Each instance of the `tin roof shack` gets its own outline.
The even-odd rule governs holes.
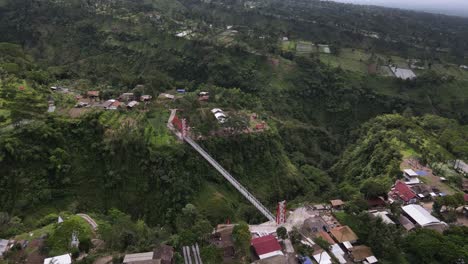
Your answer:
[[[71,255],[69,254],[66,254],[62,255],[49,258],[47,258],[44,260],[44,264],[71,264],[72,262]]]
[[[88,91],[86,94],[88,98],[92,99],[96,99],[99,98],[100,92],[98,91]]]
[[[403,212],[408,219],[412,221],[415,225],[423,228],[427,228],[442,232],[442,231],[446,229],[448,225],[430,214],[426,209],[419,205],[412,204],[408,205],[402,207]]]
[[[335,199],[337,200],[331,200],[330,203],[331,203],[332,209],[337,210],[342,210],[344,205],[344,202],[341,200],[339,199]]]
[[[352,229],[347,226],[339,226],[341,227],[337,227],[330,230],[330,232],[337,242],[340,243],[347,242],[354,243],[356,242],[358,238],[356,234],[354,233]]]
[[[261,259],[265,259],[276,256],[282,256],[284,255],[282,251],[281,252],[281,247],[277,239],[272,235],[268,235],[261,237],[255,238],[251,240],[251,244],[259,258]]]
[[[132,101],[128,103],[127,106],[128,109],[132,109],[139,105],[139,102],[135,101]]]

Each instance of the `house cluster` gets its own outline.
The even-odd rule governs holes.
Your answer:
[[[82,108],[89,107],[98,108],[106,110],[116,110],[125,108],[128,109],[132,109],[136,107],[141,103],[146,103],[152,100],[152,96],[148,95],[143,95],[137,98],[134,93],[129,92],[121,94],[117,99],[110,99],[103,101],[100,100],[100,95],[101,95],[99,91],[88,91],[83,95],[77,96],[77,104],[74,106],[77,108]]]
[[[340,263],[377,263],[378,261],[369,247],[358,243],[358,236],[349,226],[343,225],[334,217],[332,213],[343,209],[344,201],[338,200],[331,200],[329,205],[322,205],[324,204],[315,205],[306,209],[310,212],[308,216],[303,222],[300,228],[301,233],[304,239],[300,242],[313,249],[313,256],[300,256],[301,263],[313,263],[312,260],[320,264],[332,264],[334,258]],[[331,246],[325,250],[315,243],[318,239],[326,241]]]
[[[343,209],[344,202],[340,200],[331,200],[330,204],[322,205],[324,204],[302,207],[288,213],[287,221],[282,226],[289,231],[296,227],[301,236],[300,243],[310,248],[313,253],[309,256],[297,254],[291,241],[289,238],[282,239],[277,233],[278,224],[270,222],[257,225],[250,225],[249,228],[251,235],[251,248],[253,263],[258,264],[310,263],[329,264],[335,263],[332,259],[336,259],[341,263],[377,263],[378,261],[369,247],[358,243],[358,236],[349,226],[343,225],[333,216],[333,212]],[[222,250],[225,264],[233,260],[235,251],[232,236],[232,232],[235,225],[227,224],[223,224],[217,226],[210,241],[213,245]],[[316,243],[319,238],[329,243],[329,248],[324,249]]]

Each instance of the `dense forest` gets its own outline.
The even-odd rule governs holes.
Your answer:
[[[101,235],[107,242],[108,250],[133,251],[150,249],[155,243],[167,242],[177,247],[197,242],[202,243],[202,254],[216,264],[220,256],[202,240],[215,225],[228,221],[262,223],[263,217],[189,147],[176,140],[165,127],[170,108],[177,108],[202,139],[199,143],[273,212],[278,201],[287,200],[291,207],[308,202],[321,202],[336,198],[351,201],[355,207],[343,220],[364,230],[362,236],[387,263],[454,263],[468,254],[464,246],[452,257],[441,250],[428,257],[422,253],[435,245],[414,242],[428,237],[451,249],[457,241],[466,244],[466,228],[452,228],[444,234],[420,231],[404,237],[397,231],[383,229],[390,234],[386,241],[397,246],[385,246],[368,233],[384,228],[363,216],[359,202],[364,198],[384,196],[399,176],[402,158],[415,157],[434,168],[456,159],[468,159],[468,80],[463,70],[451,76],[450,70],[468,62],[468,19],[374,7],[360,7],[321,1],[261,1],[129,0],[107,1],[0,0],[0,237],[18,235],[34,228],[47,228],[61,211],[70,216],[63,230],[55,230],[46,247],[47,252],[61,254],[60,234],[78,228],[84,242],[90,240],[90,230],[71,214],[90,211],[102,221]],[[410,81],[353,71],[325,63],[322,55],[314,53],[304,56],[281,49],[281,38],[329,43],[335,57],[346,50],[362,49],[370,54],[369,64],[376,58],[421,58],[428,65],[444,65],[444,70],[429,68]],[[67,111],[76,104],[73,97],[51,91],[50,86],[65,86],[79,94],[99,89],[102,99],[114,98],[123,92],[132,91],[157,97],[163,92],[185,89],[186,94],[169,104],[154,101],[140,112],[92,110],[81,116],[70,116]],[[222,128],[209,113],[209,107],[219,107],[240,115],[228,123],[239,130],[232,135],[212,136],[210,131]],[[244,113],[258,115],[269,127],[261,133],[239,133],[246,128]],[[202,91],[210,91],[210,99],[205,105],[196,95]],[[455,187],[461,185],[462,176],[449,176],[447,181]],[[51,100],[61,111],[47,113]],[[176,36],[184,31],[191,32],[188,38]],[[379,38],[367,37],[377,33]]]

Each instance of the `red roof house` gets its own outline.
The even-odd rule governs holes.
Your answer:
[[[276,238],[272,235],[267,235],[269,236],[258,237],[260,238],[255,238],[251,240],[251,244],[255,250],[260,259],[263,259],[279,255],[283,255],[280,244],[279,243]]]
[[[393,198],[397,198],[401,200],[406,203],[410,203],[413,199],[416,199],[417,195],[412,191],[410,187],[403,182],[401,181],[397,181],[394,188],[392,190],[392,196]]]
[[[468,194],[465,193],[464,196],[464,201],[468,203]]]

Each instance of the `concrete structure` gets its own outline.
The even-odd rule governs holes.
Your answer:
[[[72,262],[71,255],[69,254],[66,254],[62,255],[49,258],[46,258],[43,263],[46,264],[71,264]]]

